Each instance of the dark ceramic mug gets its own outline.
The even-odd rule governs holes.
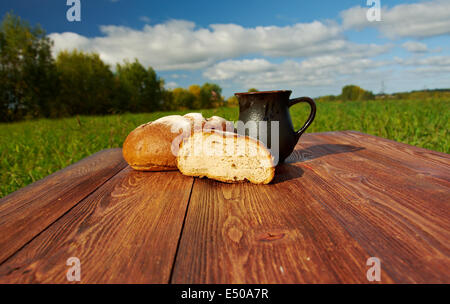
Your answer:
[[[308,97],[304,97],[289,99],[291,92],[290,90],[279,90],[277,91],[268,91],[256,92],[236,93],[239,103],[239,120],[245,124],[250,121],[256,122],[256,133],[251,133],[247,127],[245,130],[245,135],[253,134],[257,134],[258,139],[262,141],[271,151],[275,158],[275,163],[282,163],[292,152],[301,136],[314,120],[316,112],[316,105],[313,99]],[[290,107],[300,102],[304,102],[308,103],[311,109],[310,115],[301,129],[297,131],[294,130],[289,111]],[[273,151],[271,134],[278,136],[278,151]],[[271,130],[276,125],[271,122],[278,122],[278,130]],[[265,122],[266,127],[262,128],[260,122]]]

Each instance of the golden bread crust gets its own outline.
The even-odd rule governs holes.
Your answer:
[[[156,171],[177,170],[176,161],[176,154],[178,150],[178,145],[184,137],[188,136],[195,131],[201,131],[207,122],[201,113],[189,113],[183,116],[179,115],[173,115],[162,117],[154,121],[143,124],[139,126],[130,133],[125,140],[123,146],[123,157],[131,167],[137,170],[148,171]],[[226,119],[215,116],[212,123],[218,130],[225,126]],[[174,151],[172,151],[172,142],[174,147]]]
[[[176,170],[175,156],[172,152],[171,148],[172,142],[175,138],[183,133],[184,129],[171,128],[174,126],[169,123],[156,121],[154,122],[145,124],[138,127],[128,135],[123,145],[123,156],[129,165],[138,170],[149,170],[144,168],[152,168],[154,167],[159,169]],[[174,119],[184,119],[180,116],[178,117],[174,117]],[[186,126],[191,126],[188,122]]]

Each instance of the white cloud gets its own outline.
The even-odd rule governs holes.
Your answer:
[[[50,34],[49,37],[53,40],[54,44],[52,51],[55,57],[59,51],[68,49],[72,49],[76,48],[81,50],[86,49],[90,47],[90,40],[87,38],[78,34],[70,32],[59,34]]]
[[[366,14],[369,7],[356,6],[341,12],[342,24],[344,29],[354,28],[355,29],[361,29],[367,27],[377,27],[385,36],[390,38],[407,37],[422,38],[450,34],[450,0],[435,0],[411,4],[400,4],[390,8],[383,7],[381,11],[381,21],[368,22]]]
[[[335,24],[326,24],[316,21],[309,23],[300,23],[290,26],[280,27],[274,26],[247,28],[234,24],[214,24],[206,28],[200,28],[191,22],[179,20],[173,20],[162,24],[152,25],[145,25],[141,31],[122,26],[101,26],[101,31],[105,36],[89,38],[73,33],[53,33],[49,35],[55,42],[54,53],[61,50],[77,48],[86,51],[94,51],[99,53],[102,59],[110,63],[120,62],[126,58],[130,59],[137,58],[146,65],[150,65],[159,70],[184,69],[198,69],[206,67],[220,60],[251,54],[260,54],[264,56],[281,56],[300,57],[347,50],[348,42],[341,35],[340,27]]]
[[[174,73],[176,74],[171,74],[170,77],[174,79],[185,78],[189,77],[188,76],[187,74],[180,74]]]
[[[382,82],[387,83],[391,91],[418,89],[423,87],[423,79],[427,79],[430,87],[445,87],[450,79],[450,56],[440,56],[422,57],[414,56],[408,59],[399,58],[382,60],[376,60],[362,57],[329,55],[321,55],[301,61],[287,60],[280,63],[274,63],[264,59],[228,60],[220,62],[205,70],[203,75],[207,78],[217,82],[223,86],[230,86],[243,90],[253,87],[263,90],[286,89],[293,89],[297,94],[314,96],[329,94],[338,94],[343,86],[349,84],[356,84],[378,93]]]
[[[254,73],[258,73],[271,71],[276,69],[276,66],[265,59],[247,59],[243,60],[229,60],[218,63],[208,69],[204,72],[204,76],[212,80],[222,80],[233,79],[233,78]]]
[[[169,82],[165,84],[165,87],[168,88],[172,89],[178,87],[178,84],[176,82],[172,81],[173,82]]]
[[[206,79],[219,82],[223,87],[231,86],[244,88],[255,87],[262,89],[305,87],[330,89],[346,83],[374,84],[386,79],[392,80],[396,77],[403,81],[405,75],[416,81],[423,75],[437,75],[436,79],[448,79],[450,68],[448,56],[420,57],[421,53],[432,54],[446,49],[429,49],[427,45],[414,39],[441,35],[450,34],[450,1],[435,0],[413,4],[402,4],[382,9],[382,22],[368,22],[366,16],[368,7],[354,7],[341,12],[342,24],[330,21],[324,22],[297,23],[289,26],[269,26],[245,27],[235,24],[213,24],[206,27],[201,27],[192,22],[181,20],[173,20],[160,24],[152,25],[146,24],[141,30],[112,25],[100,27],[102,35],[97,37],[87,37],[74,33],[54,33],[49,35],[54,41],[53,53],[66,49],[77,49],[97,52],[104,61],[113,65],[126,59],[132,60],[136,58],[144,65],[154,67],[157,71],[175,70],[169,79],[177,80],[188,77],[183,70],[201,70]],[[376,56],[387,53],[393,48],[393,44],[364,44],[352,42],[345,37],[346,29],[361,29],[366,27],[375,27],[388,38],[399,38],[410,37],[409,41],[404,42],[401,46],[415,55],[408,59],[392,59],[376,60]],[[169,88],[179,86],[173,81],[166,84]],[[140,20],[149,24],[148,17],[142,16]]]
[[[48,35],[55,41],[54,50],[55,54],[61,50],[75,48],[86,51],[94,51],[100,54],[101,59],[112,64],[128,59],[132,60],[136,58],[145,65],[149,65],[159,70],[191,70],[205,68],[221,60],[250,55],[256,55],[276,57],[302,58],[324,54],[356,54],[360,53],[366,56],[374,56],[385,52],[392,46],[371,44],[367,45],[352,43],[342,37],[339,27],[333,23],[326,24],[316,21],[309,23],[300,23],[290,26],[280,27],[274,26],[247,28],[234,24],[214,24],[207,28],[198,28],[194,23],[180,20],[173,20],[166,23],[154,25],[145,25],[141,31],[121,26],[102,26],[101,30],[104,36],[89,38],[73,33],[55,33]]]
[[[447,87],[450,80],[450,55],[445,55],[437,56],[415,56],[408,58],[404,59],[404,58],[395,57],[394,60],[398,65],[404,67],[403,75],[403,79],[409,78],[410,79],[414,79],[416,82],[425,79],[433,79],[434,87]]]
[[[371,22],[368,21],[366,15],[368,8],[368,7],[355,6],[355,7],[350,8],[339,13],[342,20],[342,27],[345,29],[351,29],[351,28],[360,30],[371,25]]]
[[[401,65],[412,66],[425,66],[446,67],[450,67],[450,56],[443,55],[441,56],[417,57],[414,57],[405,59],[397,57],[395,59],[396,62]]]
[[[280,87],[293,86],[293,87],[304,86],[322,86],[335,84],[341,77],[353,77],[386,65],[386,61],[376,61],[365,58],[358,58],[349,56],[323,55],[304,60],[300,62],[292,60],[286,60],[279,64],[272,63],[264,59],[242,60],[229,60],[221,62],[207,69],[204,73],[204,77],[217,81],[232,81],[243,85],[243,87],[257,87],[263,89],[272,89]]]
[[[401,46],[410,52],[417,53],[423,53],[428,52],[428,48],[426,44],[414,41],[408,41],[404,43]]]

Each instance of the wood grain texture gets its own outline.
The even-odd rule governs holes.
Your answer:
[[[6,262],[0,266],[0,283],[67,283],[66,273],[69,268],[65,261],[70,257],[78,257],[81,263],[81,283],[167,283],[169,278],[194,178],[183,176],[178,172],[139,172],[127,167],[76,206]]]
[[[311,184],[312,190],[315,185],[325,190],[330,197],[322,201],[325,208],[352,236],[365,249],[373,256],[379,257],[382,261],[382,270],[398,283],[450,283],[450,173],[448,166],[450,159],[448,155],[350,131],[322,133],[304,137],[297,152],[289,161],[299,163],[301,167],[314,172],[313,179],[304,181]],[[358,149],[355,153],[340,153],[342,147]],[[317,192],[311,191],[318,200],[322,198]]]
[[[274,181],[270,185],[228,184],[206,179],[194,179],[175,172],[138,172],[125,165],[119,150],[106,150],[12,194],[0,200],[0,277],[0,283],[67,283],[68,257],[78,257],[81,262],[81,283],[367,283],[368,257],[378,257],[381,261],[381,283],[450,283],[450,158],[448,154],[431,151],[352,131],[307,134],[303,135],[293,154],[277,169]]]
[[[366,258],[373,256],[381,259],[382,283],[450,283],[450,254],[449,184],[448,155],[353,132],[330,132],[304,135],[287,164],[279,166],[274,184],[260,187],[248,184],[228,185],[208,180],[196,180],[174,270],[173,283],[312,283],[325,282],[366,283]]]
[[[320,202],[313,197],[310,190],[310,184],[304,184],[303,180],[311,178],[312,173],[305,171],[298,166],[284,165],[279,167],[274,183],[270,185],[254,185],[246,183],[233,185],[225,184],[209,180],[196,180],[174,269],[173,283],[319,283],[366,282],[366,261],[369,256],[335,219],[330,216]],[[384,282],[392,282],[388,276],[384,276]]]
[[[101,151],[49,176],[0,199],[0,263],[4,261],[16,251],[92,192],[126,166],[122,156],[121,149],[110,149]]]
[[[447,187],[449,186],[450,178],[450,155],[448,154],[417,147],[370,135],[354,131],[344,131],[339,133],[339,141],[342,143],[348,142],[353,144],[362,142],[368,151],[375,152],[378,156],[378,161],[384,162],[385,159],[391,161],[397,161],[400,165],[399,169],[403,172],[405,167],[412,171],[416,177],[428,177],[432,178],[434,182],[438,182]],[[332,134],[331,138],[335,137]]]

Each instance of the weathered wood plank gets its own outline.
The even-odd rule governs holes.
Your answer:
[[[382,283],[398,282],[402,283],[417,282],[421,283],[450,282],[449,271],[449,199],[447,155],[385,140],[377,146],[376,136],[365,140],[364,135],[356,132],[330,132],[304,135],[288,164],[278,167],[275,183],[263,187],[247,184],[227,185],[207,180],[199,180],[195,183],[174,271],[173,282],[204,283],[270,283],[365,282],[366,260],[368,256],[378,257],[382,264]],[[261,238],[273,240],[261,242]]]
[[[305,179],[304,183],[313,189],[318,186],[326,192],[328,198],[324,200],[322,194],[312,190],[314,197],[322,200],[322,204],[335,219],[373,256],[379,257],[383,262],[383,269],[398,283],[450,283],[450,251],[450,201],[449,172],[446,166],[448,158],[446,154],[420,149],[386,140],[374,141],[372,136],[368,141],[361,133],[354,136],[354,132],[331,132],[306,136],[301,143],[301,148],[288,160],[296,163],[306,170],[314,172],[311,179]],[[360,150],[353,153],[339,153],[343,148]],[[427,155],[432,155],[430,162]]]
[[[0,267],[0,283],[66,283],[66,259],[77,256],[81,262],[81,283],[168,283],[173,270],[172,283],[366,283],[367,258],[373,256],[381,258],[381,283],[449,283],[450,246],[450,175],[448,155],[350,131],[309,134],[303,136],[294,154],[278,170],[274,181],[271,185],[228,184],[197,178],[192,189],[193,179],[174,172],[139,172],[126,168],[119,151],[107,150],[31,185],[0,200],[0,256],[15,240],[1,243],[5,226],[13,233],[18,229],[19,246],[4,256],[6,260]],[[176,258],[177,246],[188,204],[187,215]],[[115,153],[118,162],[108,160],[116,158],[101,153]],[[27,235],[29,222],[34,233]]]
[[[414,168],[421,168],[417,165],[423,165],[427,171],[436,169],[440,171],[444,168],[450,169],[450,155],[445,153],[425,149],[368,134],[366,134],[356,131],[330,131],[332,132],[309,133],[304,134],[298,143],[295,152],[289,157],[290,161],[298,161],[298,152],[302,152],[305,145],[308,141],[325,135],[327,139],[334,139],[333,142],[327,143],[333,146],[335,154],[337,153],[348,152],[352,150],[358,150],[367,149],[382,155],[387,154],[393,156],[407,166]],[[320,155],[324,151],[314,151]]]
[[[184,176],[177,172],[139,172],[127,167],[76,206],[6,262],[0,266],[0,283],[67,283],[66,273],[69,268],[65,261],[70,257],[78,257],[81,263],[81,283],[167,283],[169,278],[194,178]]]
[[[4,261],[15,252],[80,201],[126,166],[122,156],[121,149],[110,149],[101,151],[49,176],[0,199],[0,263]]]
[[[272,185],[226,184],[209,180],[196,180],[194,186],[175,264],[172,283],[316,283],[367,282],[366,275],[367,270],[366,261],[370,256],[324,208],[320,200],[327,197],[325,192],[321,198],[316,200],[312,192],[324,193],[321,188],[311,188],[311,184],[305,184],[303,180],[311,180],[314,173],[304,170],[298,166],[288,164],[277,168],[277,175]],[[382,274],[383,283],[393,282],[387,274]]]
[[[409,165],[422,164],[417,160],[425,161],[427,169],[435,165],[441,168],[443,167],[450,169],[450,155],[445,153],[430,150],[414,146],[380,137],[355,131],[341,131],[339,132],[341,139],[348,137],[352,138],[352,142],[359,142],[361,139],[366,145],[370,145],[371,149],[378,152],[385,153],[391,151],[401,157],[403,162]],[[329,134],[327,133],[319,133],[322,134]]]
[[[450,155],[445,153],[429,150],[390,140],[354,131],[344,131],[339,133],[339,140],[342,144],[347,142],[351,144],[359,143],[361,140],[367,150],[378,154],[378,161],[383,163],[386,161],[392,164],[392,160],[396,161],[401,164],[400,170],[403,171],[407,168],[414,171],[416,177],[429,177],[434,178],[434,181],[449,187],[450,181]],[[330,133],[323,133],[324,135]]]

